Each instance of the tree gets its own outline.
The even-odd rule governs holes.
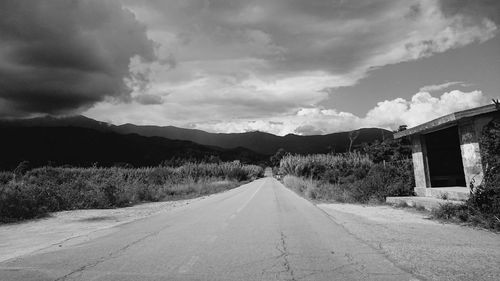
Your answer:
[[[373,143],[369,144],[364,143],[362,146],[361,151],[369,155],[371,160],[377,163],[384,161],[395,161],[403,159],[410,158],[412,153],[411,150],[411,145],[410,141],[408,137],[403,137],[398,139],[388,138],[385,139],[381,142],[377,140]],[[396,132],[404,131],[408,127],[405,125],[401,125]]]
[[[270,161],[272,166],[274,167],[278,167],[280,164],[281,159],[287,154],[288,154],[285,149],[281,148],[274,154],[274,155],[270,157]]]
[[[347,151],[351,152],[351,150],[353,143],[355,140],[359,135],[359,130],[354,130],[356,131],[350,131],[349,134],[349,141],[350,139],[349,150]]]
[[[23,176],[30,168],[30,162],[28,161],[23,161],[18,164],[18,165],[14,170],[13,172],[16,180],[17,180]]]

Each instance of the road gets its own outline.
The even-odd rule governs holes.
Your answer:
[[[370,246],[351,234],[323,211],[286,188],[272,177],[266,177],[234,189],[196,202],[182,209],[160,214],[117,227],[114,232],[81,244],[64,246],[55,251],[25,256],[0,263],[0,280],[224,280],[419,280],[419,276],[414,276],[403,268],[399,267],[379,250]]]

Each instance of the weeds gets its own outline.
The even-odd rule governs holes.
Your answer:
[[[303,156],[299,155],[286,155],[280,162],[280,174],[288,175],[283,179],[285,184],[300,193],[304,194],[309,198],[324,200],[332,200],[340,202],[353,202],[368,203],[383,202],[387,196],[404,196],[413,194],[413,174],[411,160],[375,164],[365,155],[357,153],[336,154],[324,154]]]
[[[398,203],[394,205],[394,207],[399,208],[408,208],[412,206],[408,205],[408,203],[404,201],[399,201]]]
[[[7,222],[37,217],[48,212],[77,209],[122,207],[145,201],[157,201],[196,197],[213,193],[236,187],[239,182],[249,180],[263,176],[263,170],[260,166],[244,165],[234,162],[222,163],[188,163],[178,167],[162,167],[131,169],[127,168],[78,168],[44,167],[22,172],[15,179],[13,173],[0,172],[0,222]]]

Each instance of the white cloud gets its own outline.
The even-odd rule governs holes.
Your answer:
[[[404,124],[412,127],[450,113],[487,104],[489,99],[480,91],[463,92],[454,90],[435,97],[427,92],[418,92],[409,100],[398,98],[380,102],[362,118],[351,113],[319,107],[306,107],[300,108],[294,112],[288,112],[275,116],[269,116],[258,118],[234,118],[228,119],[220,118],[230,113],[217,114],[218,105],[211,105],[210,111],[205,110],[202,118],[192,119],[193,112],[200,111],[207,105],[193,105],[187,110],[175,103],[166,103],[159,105],[119,104],[113,106],[103,103],[88,112],[89,117],[101,116],[105,114],[111,119],[100,119],[120,124],[129,122],[146,125],[154,124],[163,125],[172,125],[205,130],[210,132],[237,133],[252,131],[258,131],[269,132],[277,135],[296,134],[324,134],[367,127],[379,127],[393,130]],[[244,110],[241,106],[229,111],[238,116],[236,111]]]
[[[301,108],[296,114],[259,120],[235,120],[227,122],[207,123],[199,123],[195,127],[201,129],[218,132],[230,132],[234,131],[241,132],[258,130],[283,135],[290,133],[305,134],[330,133],[351,130],[366,127],[379,127],[393,130],[404,124],[412,127],[450,113],[488,104],[488,100],[481,91],[463,92],[455,90],[443,94],[439,97],[434,97],[428,92],[417,92],[409,101],[401,98],[380,102],[363,117],[359,117],[351,113],[321,108]]]
[[[256,120],[252,119],[244,119],[206,123],[194,123],[192,127],[213,132],[236,132],[259,131],[269,132],[277,135],[296,134],[322,134],[350,130],[354,128],[358,128],[362,126],[362,121],[359,117],[347,112],[340,112],[335,110],[319,108],[301,108],[296,113]]]
[[[453,82],[448,82],[440,84],[428,85],[421,87],[419,91],[422,92],[433,92],[443,90],[449,88],[449,87],[458,85],[459,86],[469,86],[471,85],[461,81],[451,81]]]
[[[148,76],[139,81],[153,81],[148,85],[136,85],[133,97],[150,97],[141,104],[139,98],[128,104],[99,103],[86,114],[101,120],[111,118],[114,123],[132,122],[142,124],[188,126],[215,132],[238,132],[260,130],[282,135],[287,133],[334,132],[368,126],[395,128],[401,124],[412,125],[437,116],[484,102],[480,92],[463,93],[454,90],[436,98],[429,94],[462,83],[456,82],[426,86],[409,101],[401,98],[381,102],[363,117],[333,109],[319,107],[334,91],[323,90],[354,85],[374,68],[419,59],[477,42],[483,42],[497,35],[497,25],[491,20],[478,14],[442,13],[439,0],[328,1],[249,0],[213,1],[190,0],[176,1],[140,1],[122,0],[148,28],[148,36],[158,43],[157,56],[168,63],[156,63],[149,66],[141,65],[139,74]]]
[[[136,17],[148,26],[148,35],[159,44],[157,49],[159,58],[171,58],[176,64],[157,65],[149,69],[147,80],[154,81],[149,87],[137,88],[148,94],[171,93],[165,100],[165,105],[174,104],[183,111],[191,111],[189,122],[205,121],[208,115],[211,121],[246,118],[253,120],[288,114],[302,108],[313,108],[330,96],[322,89],[351,86],[367,75],[370,69],[429,56],[476,42],[483,42],[496,35],[497,27],[490,19],[460,14],[443,14],[438,0],[384,1],[275,1],[259,0],[207,1],[195,0],[173,1],[129,1],[123,0]]]
[[[487,104],[488,100],[481,91],[463,92],[458,90],[454,90],[443,94],[438,98],[434,97],[428,92],[420,92],[414,95],[410,101],[400,98],[388,101],[379,102],[376,107],[370,110],[365,117],[364,124],[395,129],[399,125],[405,124],[412,127],[450,113],[475,107]]]
[[[401,22],[389,31],[398,37],[387,38],[390,40],[384,46],[388,51],[379,52],[382,50],[377,49],[378,54],[369,57],[366,63],[372,66],[380,66],[418,59],[431,56],[437,53],[441,53],[451,49],[462,47],[475,42],[483,42],[492,38],[496,35],[498,27],[494,22],[486,18],[476,19],[459,14],[447,17],[440,11],[439,1],[431,0],[423,0],[416,3],[419,7],[419,11],[417,15],[412,17],[412,20],[408,22]],[[387,20],[393,20],[398,23],[398,15],[393,15],[394,18],[387,18]]]

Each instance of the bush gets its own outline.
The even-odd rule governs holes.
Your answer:
[[[13,180],[14,178],[14,174],[12,172],[0,171],[0,185],[3,184],[5,184]]]
[[[332,200],[342,202],[383,202],[387,196],[404,196],[413,194],[413,176],[412,161],[408,159],[392,162],[375,164],[365,155],[357,153],[346,153],[348,154],[332,155],[333,154],[304,156],[298,155],[289,155],[284,157],[280,165],[280,172],[289,175],[284,178],[284,184],[309,198],[324,200]]]
[[[107,168],[76,168],[44,167],[27,171],[19,178],[15,179],[11,173],[0,173],[0,222],[7,222],[22,219],[33,218],[48,212],[76,209],[99,208],[110,208],[127,206],[143,201],[155,201],[188,198],[217,192],[237,186],[237,182],[255,178],[263,176],[264,171],[260,166],[246,165],[233,162],[229,163],[187,163],[178,167],[140,168],[136,169],[115,167]]]
[[[498,231],[500,231],[500,220],[492,216],[487,213],[483,213],[467,203],[468,204],[457,205],[449,203],[446,203],[437,208],[432,211],[432,216],[437,219],[459,223],[486,228]]]
[[[0,185],[0,222],[9,222],[21,219],[25,219],[34,218],[46,214],[47,210],[45,205],[40,204],[40,198],[38,197],[41,192],[39,186],[23,186],[19,184]]]
[[[283,180],[285,185],[295,191],[306,196],[308,198],[312,199],[316,199],[316,183],[312,180],[311,179],[307,180],[297,177],[288,175],[283,178]]]
[[[367,202],[370,200],[375,200],[383,203],[388,196],[407,196],[413,194],[413,182],[412,177],[413,173],[410,167],[405,169],[401,169],[401,164],[408,165],[409,160],[405,162],[398,162],[398,164],[389,163],[387,164],[377,164],[373,166],[365,177],[353,185],[353,198],[359,202]]]

